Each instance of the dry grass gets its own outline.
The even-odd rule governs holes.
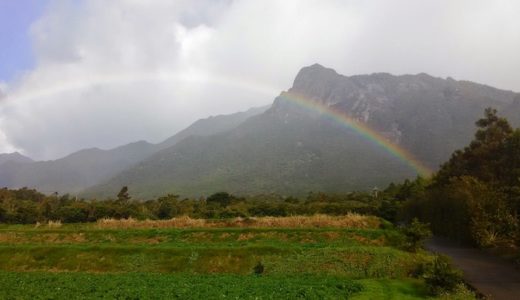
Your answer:
[[[122,219],[102,219],[97,221],[97,227],[102,228],[112,228],[116,229],[135,228],[216,228],[235,227],[272,228],[276,227],[283,228],[324,228],[328,227],[345,228],[376,228],[381,224],[377,217],[354,214],[348,214],[343,216],[332,216],[324,215],[302,216],[276,217],[238,218],[222,220],[193,219],[187,216],[180,217],[167,220],[150,220]]]
[[[58,228],[62,226],[62,224],[60,220],[52,221],[54,220],[49,220],[47,224],[46,224],[48,228]],[[36,221],[35,228],[38,228],[44,226],[46,225]]]
[[[50,228],[58,228],[62,226],[62,224],[60,220],[55,221],[49,220],[47,226]]]

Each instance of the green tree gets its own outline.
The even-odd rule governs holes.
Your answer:
[[[484,117],[476,122],[477,128],[473,141],[464,149],[455,151],[449,161],[442,165],[438,173],[433,177],[432,184],[425,189],[426,193],[422,196],[415,199],[409,195],[410,200],[403,206],[405,215],[418,217],[424,221],[430,222],[435,233],[446,235],[462,240],[470,240],[481,246],[488,246],[509,245],[519,242],[520,184],[520,131],[512,129],[507,120],[498,116],[495,109],[489,108],[485,110]]]
[[[484,181],[495,181],[499,179],[502,159],[500,154],[503,153],[503,148],[507,141],[513,133],[513,129],[505,118],[498,117],[496,109],[488,108],[485,111],[484,118],[478,120],[476,123],[478,129],[472,142],[465,149],[455,151],[449,161],[442,166],[435,178],[435,182],[442,184],[447,183],[452,177],[463,176],[472,176]]]
[[[426,264],[424,268],[424,274],[423,276],[431,294],[436,295],[440,295],[445,292],[454,292],[457,286],[463,282],[461,272],[452,267],[450,259],[447,256],[437,255],[431,263]]]
[[[402,233],[406,236],[406,248],[411,251],[415,252],[419,250],[424,247],[424,243],[427,238],[431,237],[431,232],[429,228],[429,224],[422,223],[416,218],[414,218],[411,223],[407,226],[401,228]]]
[[[131,198],[128,192],[128,188],[127,186],[123,186],[119,193],[118,192],[117,197],[118,201],[122,202],[126,202],[131,199]]]
[[[210,205],[216,204],[222,207],[226,207],[230,204],[234,197],[228,193],[226,192],[218,192],[213,194],[206,199],[206,202]]]

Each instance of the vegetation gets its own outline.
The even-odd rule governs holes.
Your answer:
[[[323,215],[301,216],[279,217],[265,217],[239,218],[209,220],[203,219],[193,219],[187,216],[169,219],[170,220],[146,220],[124,219],[102,219],[97,221],[97,227],[102,228],[202,228],[243,227],[266,228],[274,228],[278,227],[285,228],[316,228],[323,227],[328,228],[332,227],[355,228],[377,228],[382,224],[379,218],[372,216],[366,216],[350,213],[343,216],[331,216]]]
[[[152,200],[133,199],[127,186],[122,188],[116,198],[103,201],[74,199],[67,195],[45,195],[30,189],[0,189],[0,240],[0,286],[8,299],[22,292],[35,298],[56,298],[56,287],[66,288],[60,297],[108,295],[123,298],[179,297],[184,298],[217,297],[260,298],[371,299],[378,298],[415,299],[429,297],[461,299],[473,299],[474,295],[463,286],[460,272],[454,269],[446,257],[429,255],[421,249],[432,232],[485,247],[508,248],[518,253],[520,243],[520,129],[513,130],[505,119],[498,117],[495,110],[489,109],[477,123],[478,131],[469,146],[455,153],[431,179],[419,178],[388,186],[385,190],[372,193],[362,192],[338,195],[314,193],[299,198],[270,195],[240,197],[224,192],[198,199],[181,198],[172,194]]]
[[[513,130],[507,120],[498,116],[496,110],[486,109],[484,118],[477,121],[478,129],[472,142],[465,148],[454,153],[449,161],[442,165],[439,171],[429,180],[419,178],[413,182],[407,181],[400,185],[392,185],[383,192],[389,204],[385,211],[390,219],[406,221],[416,217],[431,224],[432,231],[438,235],[443,235],[461,241],[471,242],[478,246],[495,248],[504,253],[519,254],[520,234],[520,129]]]
[[[226,219],[239,217],[243,218],[269,216],[285,216],[321,214],[341,216],[350,213],[372,214],[377,215],[380,205],[380,199],[369,193],[360,192],[340,195],[317,193],[311,193],[304,198],[283,197],[275,195],[264,195],[248,197],[239,197],[225,193],[217,193],[207,198],[191,199],[182,199],[176,195],[169,195],[152,200],[145,201],[138,199],[132,199],[130,191],[125,187],[117,194],[117,199],[99,200],[86,200],[73,198],[68,195],[59,196],[55,194],[50,196],[26,188],[14,190],[6,189],[0,189],[0,223],[23,224],[45,223],[49,221],[60,221],[64,223],[75,223],[94,222],[104,218],[123,219],[131,218],[141,220],[147,219],[154,220],[168,220],[175,217],[186,216],[199,219]]]
[[[411,251],[415,252],[424,247],[424,243],[427,238],[431,237],[431,232],[429,228],[429,224],[424,224],[419,222],[417,218],[414,218],[411,223],[407,226],[403,226],[401,229],[402,233],[406,236],[406,248]]]
[[[102,227],[99,223],[81,224],[0,225],[0,287],[7,298],[22,295],[32,298],[94,298],[101,295],[118,298],[208,298],[289,299],[299,298],[322,299],[376,299],[384,293],[396,299],[420,299],[428,297],[428,287],[422,279],[413,277],[419,267],[433,259],[428,253],[420,251],[414,253],[401,250],[404,238],[399,230],[388,225],[384,229],[377,225],[354,227],[280,227],[280,224],[294,224],[273,221],[271,227],[258,228],[244,227],[202,227],[198,228],[152,227]],[[462,294],[458,290],[450,295]]]
[[[439,255],[434,258],[434,260],[426,264],[423,270],[424,272],[423,276],[428,287],[430,292],[434,295],[440,295],[447,292],[454,292],[463,281],[461,272],[453,268],[450,261],[448,257]]]
[[[101,298],[116,299],[345,299],[358,292],[362,289],[362,285],[354,281],[330,276],[268,276],[208,275],[160,274],[146,273],[106,274],[66,273],[61,274],[43,273],[22,273],[0,272],[0,289],[4,298],[11,299],[18,299],[22,293],[26,299],[97,299]]]

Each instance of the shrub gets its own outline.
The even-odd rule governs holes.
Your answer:
[[[401,232],[405,235],[406,239],[406,243],[405,247],[410,251],[415,252],[420,249],[423,248],[425,240],[430,237],[432,234],[429,228],[429,224],[422,223],[416,218],[414,218],[411,223],[407,226],[401,228]]]
[[[256,266],[253,269],[254,274],[259,275],[261,275],[264,271],[264,265],[260,262],[258,262]]]
[[[432,262],[425,264],[423,268],[423,276],[430,292],[434,295],[439,295],[446,292],[454,292],[457,288],[462,282],[462,276],[461,272],[453,268],[450,261],[448,257],[440,255],[437,255]]]

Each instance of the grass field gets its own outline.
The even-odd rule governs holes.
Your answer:
[[[288,227],[246,226],[218,228],[213,225],[200,227],[140,225],[123,226],[112,220],[111,227],[106,223],[41,226],[0,225],[0,291],[2,298],[10,299],[61,298],[97,298],[101,297],[127,299],[167,298],[192,299],[292,299],[420,299],[428,297],[423,281],[411,277],[422,262],[432,258],[428,253],[411,253],[397,249],[402,236],[392,228],[381,229],[379,222],[335,223],[335,227],[326,227],[316,224],[307,228],[297,225],[307,221],[288,223],[284,220],[274,224]],[[463,292],[446,297],[455,299],[472,299],[471,295]],[[254,268],[260,263],[263,267],[262,275],[254,274]]]

